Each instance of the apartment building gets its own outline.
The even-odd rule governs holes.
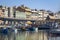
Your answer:
[[[0,17],[4,17],[4,10],[3,6],[0,6]],[[0,24],[4,23],[2,22],[4,21],[0,20]]]
[[[4,16],[7,17],[16,18],[25,19],[38,20],[45,20],[46,18],[49,14],[50,13],[45,10],[43,10],[31,9],[30,8],[23,5],[20,6],[16,7],[17,6],[11,7],[3,7],[4,12]]]
[[[18,8],[17,6],[16,13],[16,18],[25,19],[26,19],[26,16],[25,9],[20,6]]]
[[[60,11],[59,11],[55,13],[56,19],[60,19]]]

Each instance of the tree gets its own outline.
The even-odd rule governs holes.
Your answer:
[[[48,10],[46,11],[48,12],[50,16],[54,16],[54,13],[52,11]]]
[[[34,10],[37,11],[37,9]]]
[[[59,13],[60,13],[60,11],[56,12]]]
[[[49,13],[50,16],[54,16],[54,14],[53,13]]]
[[[23,5],[20,6],[24,8],[24,3]]]
[[[50,20],[49,14],[46,18],[46,20]]]
[[[43,9],[39,10],[42,11],[46,11]]]
[[[0,6],[1,10],[3,6],[1,4]]]

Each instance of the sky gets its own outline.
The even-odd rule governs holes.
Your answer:
[[[32,9],[36,9],[35,8],[39,10],[40,9],[50,10],[54,12],[56,12],[60,10],[60,0],[0,0],[0,5],[7,6],[11,6],[9,7],[15,6],[19,6],[23,4],[28,7]]]

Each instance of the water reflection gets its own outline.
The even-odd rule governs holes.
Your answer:
[[[52,37],[47,35],[49,34],[45,31],[41,31],[43,30],[37,32],[33,31],[19,31],[19,32],[15,34],[14,32],[9,32],[7,35],[3,34],[0,33],[0,40],[59,40],[60,38],[60,37]]]

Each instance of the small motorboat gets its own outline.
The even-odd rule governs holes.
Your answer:
[[[38,28],[38,30],[48,30],[52,28],[50,25],[42,24],[44,25],[40,25]]]
[[[53,29],[48,32],[52,35],[49,36],[55,36],[53,37],[58,36],[60,36],[60,29]]]

